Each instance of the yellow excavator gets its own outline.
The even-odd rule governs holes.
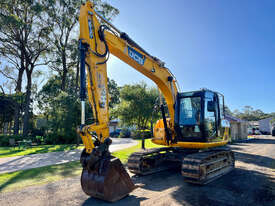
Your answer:
[[[84,192],[89,196],[112,202],[119,200],[133,191],[136,187],[119,159],[112,156],[109,151],[109,147],[112,142],[109,136],[109,121],[108,106],[109,100],[107,82],[106,64],[110,54],[114,55],[155,82],[164,98],[168,109],[168,115],[165,114],[164,102],[159,106],[163,117],[156,122],[153,132],[152,143],[167,146],[158,148],[141,150],[130,155],[127,165],[130,172],[139,175],[146,175],[171,168],[180,167],[182,175],[186,181],[197,184],[206,184],[234,169],[234,153],[225,146],[229,139],[229,122],[224,119],[224,98],[222,94],[206,89],[189,92],[179,92],[175,77],[162,61],[148,53],[125,33],[121,31],[108,21],[98,12],[94,8],[92,3],[88,1],[81,6],[79,19],[80,27],[79,45],[80,57],[80,88],[81,110],[81,125],[78,130],[85,147],[80,158],[83,169],[81,177],[81,185]],[[86,90],[88,94],[88,99],[93,111],[95,122],[90,125],[85,125],[85,108]]]

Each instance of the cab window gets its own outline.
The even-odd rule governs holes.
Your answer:
[[[181,98],[180,103],[180,107],[179,124],[182,125],[198,125],[200,121],[201,115],[201,98],[199,97],[184,97],[186,98]]]

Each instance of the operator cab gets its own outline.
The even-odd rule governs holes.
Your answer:
[[[204,89],[198,91],[179,93],[177,97],[175,108],[175,128],[177,135],[178,141],[191,142],[208,142],[217,138],[223,136],[222,128],[221,123],[224,118],[224,99],[223,95],[209,90]]]

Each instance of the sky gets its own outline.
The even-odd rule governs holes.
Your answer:
[[[163,0],[125,0],[107,1],[119,9],[120,13],[112,22],[116,27],[125,32],[148,52],[162,60],[177,78],[181,91],[197,90],[202,88],[206,88],[224,93],[225,102],[231,110],[242,109],[245,105],[249,105],[256,109],[260,109],[266,112],[275,112],[275,1],[271,0],[234,0],[230,1],[222,0],[175,0],[171,1]],[[150,85],[155,85],[152,81],[115,57],[111,57],[108,63],[108,75],[120,85],[136,83],[144,81]]]
[[[176,77],[182,92],[207,88],[224,94],[226,103],[232,111],[236,109],[241,110],[244,106],[249,105],[256,109],[260,109],[267,113],[275,111],[275,0],[233,0],[229,1],[223,0],[140,0],[107,0],[110,4],[119,9],[120,13],[112,22],[116,27],[125,32],[148,52],[162,60]],[[108,76],[120,85],[137,83],[143,81],[151,86],[155,85],[152,81],[112,55],[108,62]],[[3,82],[3,77],[0,77],[0,83]]]

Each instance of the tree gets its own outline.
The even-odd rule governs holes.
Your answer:
[[[248,121],[257,121],[261,119],[267,118],[272,116],[271,114],[267,114],[262,111],[263,110],[258,109],[254,110],[253,107],[249,106],[243,106],[245,107],[241,110],[243,111],[236,110],[234,111],[234,115],[239,118]]]
[[[76,79],[78,79],[79,72],[78,59],[78,35],[78,23],[79,9],[82,1],[76,0],[71,0],[67,1],[61,0],[53,0],[51,1],[45,1],[45,5],[48,7],[47,12],[51,22],[53,31],[50,35],[52,40],[51,51],[52,51],[50,55],[51,61],[50,68],[58,72],[61,77],[61,90],[65,92],[67,75],[70,68],[77,67]],[[94,1],[94,3],[96,8],[103,13],[106,18],[110,20],[110,19],[118,14],[118,10],[107,3],[103,2],[99,0]]]
[[[126,85],[120,89],[121,101],[115,112],[125,125],[130,126],[136,125],[138,129],[145,129],[149,123],[152,118],[156,119],[160,116],[153,114],[155,104],[158,97],[158,92],[156,88],[146,88],[148,87],[145,83],[143,83],[132,85]]]
[[[36,67],[42,64],[44,64],[40,58],[43,55],[48,51],[49,43],[50,24],[47,21],[48,19],[44,12],[47,8],[42,5],[39,0],[1,0],[0,17],[0,55],[3,57],[19,71],[18,79],[19,83],[18,82],[19,92],[22,84],[20,84],[21,78],[24,72],[26,72],[27,82],[24,109],[24,122],[23,135],[28,135],[30,112],[32,82],[32,75]]]
[[[119,100],[120,94],[117,83],[113,80],[108,78],[108,89],[110,100],[109,102],[109,106],[110,108],[114,108],[114,106],[120,103],[120,98]]]
[[[51,77],[37,94],[38,106],[41,113],[40,117],[45,119],[47,122],[45,130],[46,130],[48,137],[46,140],[47,143],[70,143],[74,142],[76,135],[76,128],[79,124],[80,120],[80,103],[78,99],[78,94],[74,92],[74,86],[73,82],[74,74],[73,72],[69,72],[68,77],[68,83],[66,89],[66,91],[62,91],[61,88],[62,81],[60,75],[55,75]]]
[[[65,92],[67,75],[70,68],[76,66],[78,60],[77,55],[77,32],[74,32],[78,19],[78,11],[82,1],[74,0],[67,1],[61,0],[54,0],[52,1],[46,1],[44,2],[48,9],[47,11],[52,27],[52,31],[53,31],[50,35],[52,40],[51,43],[51,52],[49,55],[51,62],[49,65],[51,69],[58,72],[61,77],[61,90]]]
[[[22,89],[22,84],[24,68],[19,68],[12,66],[14,67],[7,65],[2,65],[1,64],[2,68],[0,71],[0,72],[4,77],[8,79],[9,83],[10,83],[13,85],[15,85],[15,96],[21,97],[23,96]],[[21,101],[17,103],[19,104],[15,104],[14,117],[14,123],[13,132],[16,136],[18,134],[19,130],[19,124],[20,124],[19,120],[21,115],[22,109],[22,102],[21,98],[17,99],[19,98],[16,99]],[[3,89],[3,93],[4,93],[4,89],[2,88]]]
[[[0,95],[0,124],[2,129],[3,127],[3,133],[6,134],[7,134],[8,127],[9,121],[10,123],[14,115],[15,111],[15,103],[11,97],[7,95],[1,94]]]
[[[62,91],[60,86],[62,83],[62,79],[59,75],[55,75],[51,77],[38,93],[37,97],[38,103],[39,108],[41,113],[40,117],[47,120],[47,128],[45,128],[48,132],[48,136],[54,136],[55,139],[50,140],[48,143],[71,143],[75,142],[76,138],[76,129],[80,124],[80,104],[78,92],[74,92],[74,83],[75,72],[71,71],[70,70],[67,77],[69,81],[67,83],[66,91]],[[113,80],[109,80],[108,85],[111,90],[113,94],[110,94],[111,100],[110,104],[113,105],[117,102],[112,102],[118,98],[117,94],[119,94],[116,82]],[[93,114],[87,99],[86,104],[86,123],[88,124],[93,123],[89,121],[93,119]]]
[[[225,110],[225,114],[232,115],[233,115],[233,114],[228,106],[225,105],[224,108]]]

